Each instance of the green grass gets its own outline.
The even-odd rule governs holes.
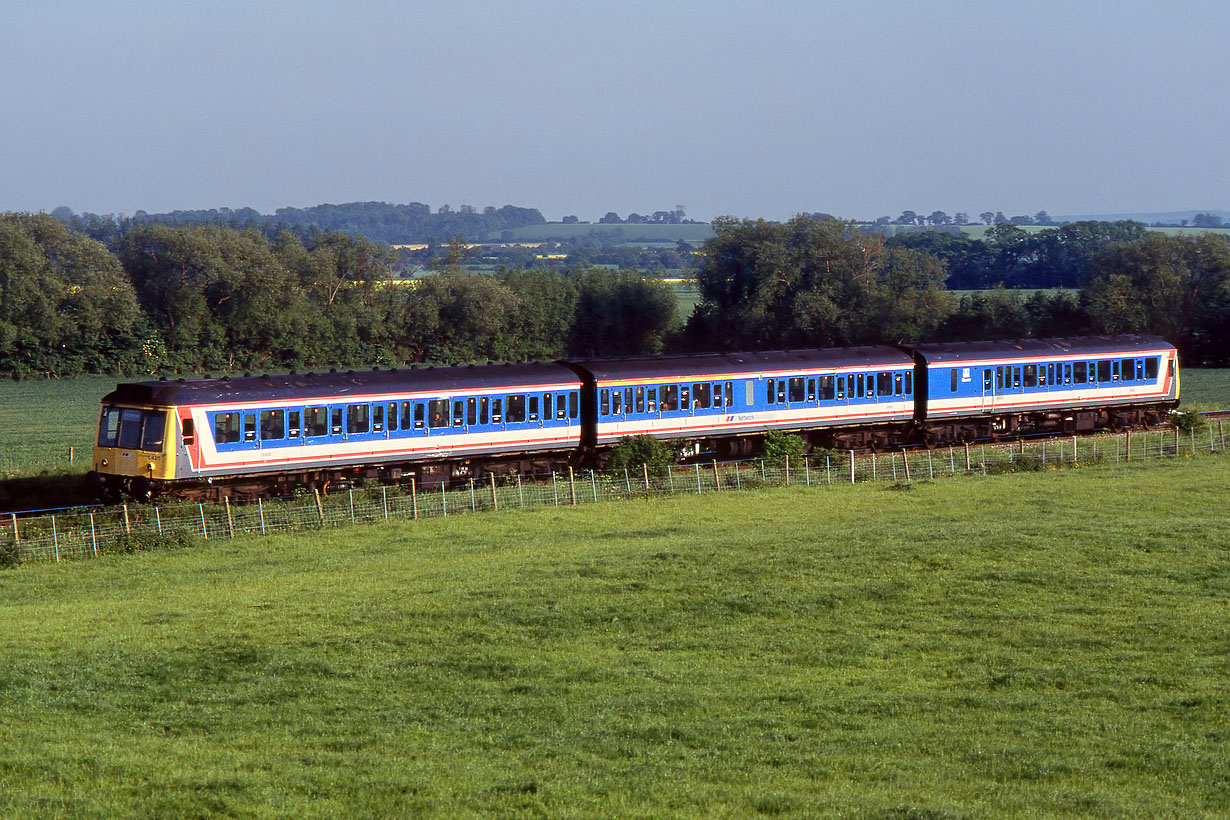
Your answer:
[[[1210,409],[1230,409],[1230,369],[1204,368],[1188,368],[1182,370],[1180,400],[1184,407],[1198,407]]]
[[[98,416],[100,399],[114,388],[124,378],[112,376],[84,376],[70,379],[49,379],[5,381],[0,389],[0,479],[44,473],[84,472],[90,469],[90,458]],[[75,448],[73,464],[69,463],[69,447]]]
[[[852,817],[856,818],[1223,817],[1229,813],[1230,628],[1224,615],[1230,592],[1230,460],[1217,456],[1135,466],[955,480],[895,489],[868,485],[719,494],[364,527],[5,571],[0,582],[0,816],[18,817]]]

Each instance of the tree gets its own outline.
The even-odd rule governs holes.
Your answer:
[[[906,225],[913,225],[917,223],[919,219],[918,215],[911,210],[904,210],[896,221],[897,224]]]
[[[1230,253],[1230,240],[1212,233],[1193,237],[1169,236],[1152,233],[1139,242],[1110,245],[1090,259],[1090,278],[1081,295],[1081,302],[1089,314],[1094,328],[1102,332],[1147,332],[1161,335],[1176,345],[1189,364],[1204,363],[1223,365],[1230,362]]]
[[[641,278],[636,272],[590,271],[580,277],[580,287],[569,350],[575,356],[632,355],[660,352],[675,324],[676,301],[673,291],[662,281]]]
[[[688,325],[688,342],[697,349],[748,349],[824,346],[891,340],[924,332],[934,325],[935,294],[942,292],[943,268],[939,263],[912,252],[888,252],[880,235],[863,234],[851,223],[800,216],[785,224],[724,218],[714,221],[715,236],[703,245],[697,277],[702,299]]]
[[[1210,213],[1200,213],[1192,217],[1192,223],[1195,227],[1216,229],[1223,226],[1223,220],[1220,216]]]
[[[926,219],[929,224],[938,226],[950,224],[952,220],[944,211],[936,210]]]
[[[68,229],[62,222],[48,215],[0,214],[0,373],[21,377],[39,373],[61,376],[84,372],[115,373],[149,372],[158,362],[147,362],[142,349],[149,332],[130,283],[115,257],[100,243]]]
[[[995,218],[995,213],[993,212],[987,211],[983,212],[979,215],[984,224],[988,226],[992,224]]]

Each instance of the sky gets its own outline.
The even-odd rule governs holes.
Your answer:
[[[510,3],[505,0],[293,2],[262,0],[60,2],[10,3],[0,14],[0,211],[50,211],[58,206],[99,214],[252,207],[260,211],[357,201],[538,208],[549,221],[684,208],[688,216],[784,219],[804,211],[863,219],[914,211],[1095,214],[1230,208],[1230,73],[1226,60],[1230,2],[1198,0],[1170,3],[1101,0],[944,2],[741,0]]]

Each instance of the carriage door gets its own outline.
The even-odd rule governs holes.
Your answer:
[[[991,368],[984,368],[982,371],[982,410],[985,411],[993,410],[995,405],[995,381],[997,373],[997,369]],[[1000,377],[1002,380],[1002,370],[999,370]]]

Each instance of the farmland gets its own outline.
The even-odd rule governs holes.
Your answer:
[[[1224,514],[1230,461],[1217,457],[917,484],[908,489],[863,485],[676,498],[351,528],[69,564],[26,566],[0,574],[5,626],[0,643],[0,807],[4,817],[287,816],[453,816],[1112,817],[1220,817],[1229,812],[1225,600],[1230,591],[1230,523]]]

